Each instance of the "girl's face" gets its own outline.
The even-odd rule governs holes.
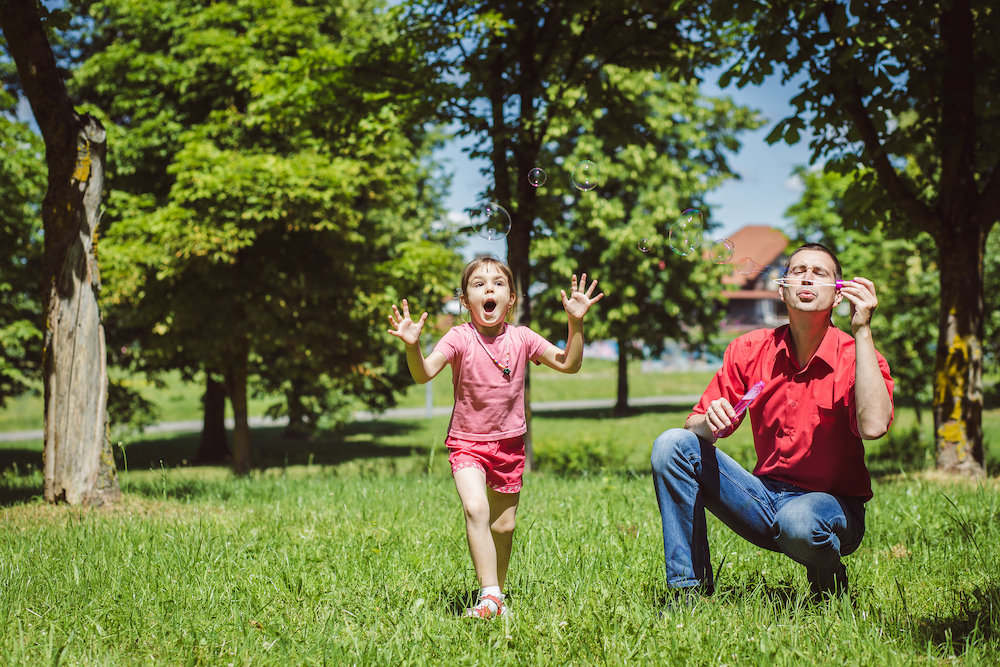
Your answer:
[[[473,324],[479,332],[485,335],[497,335],[502,332],[505,318],[514,303],[514,299],[509,279],[497,265],[486,263],[475,270],[470,277],[465,292],[465,306],[469,309]]]

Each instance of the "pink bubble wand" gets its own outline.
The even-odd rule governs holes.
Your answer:
[[[736,413],[737,418],[745,412],[749,406],[761,393],[765,385],[765,381],[762,380],[755,383],[750,389],[738,402],[733,408]],[[720,438],[729,436],[736,428],[736,424],[734,423],[726,427],[716,436]]]
[[[802,286],[802,279],[788,278],[774,278],[773,281],[779,285],[793,287]],[[837,291],[841,289],[845,281],[839,279],[832,283],[828,283],[813,281],[809,281],[809,286],[833,286]]]

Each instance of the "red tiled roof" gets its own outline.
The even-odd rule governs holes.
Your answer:
[[[722,278],[723,284],[743,287],[757,277],[757,273],[746,275],[741,274],[736,271],[736,265],[742,258],[749,257],[760,266],[774,266],[785,251],[788,245],[788,238],[779,230],[766,225],[751,225],[741,228],[728,238],[734,243],[733,257],[730,263],[733,267],[733,273]],[[751,297],[746,296],[737,298],[774,298],[772,297]]]

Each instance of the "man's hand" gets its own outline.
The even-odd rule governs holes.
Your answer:
[[[597,280],[593,281],[588,289],[584,292],[579,291],[578,286],[577,278],[574,273],[571,280],[571,289],[568,298],[565,290],[561,290],[562,302],[565,310],[570,318],[578,320],[582,320],[589,308],[604,296],[603,292],[592,298],[591,297],[597,285]],[[580,277],[579,287],[586,287],[586,272]]]
[[[720,433],[728,427],[736,423],[737,415],[733,407],[726,398],[722,397],[712,401],[709,405],[706,412],[706,424],[711,431],[713,436],[718,438]]]
[[[851,280],[844,281],[841,288],[841,294],[851,303],[851,320],[852,334],[857,335],[858,331],[864,328],[870,327],[871,319],[878,304],[874,282],[862,277],[855,277]]]
[[[388,316],[393,328],[388,330],[389,333],[399,338],[408,346],[418,344],[423,326],[428,316],[427,312],[423,313],[418,321],[414,322],[411,318],[408,306],[407,299],[402,299],[402,315],[394,303],[392,309],[393,313]]]

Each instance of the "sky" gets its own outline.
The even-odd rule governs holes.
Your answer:
[[[788,207],[797,201],[802,191],[802,184],[791,175],[795,166],[808,164],[812,152],[808,149],[809,137],[804,131],[798,144],[789,146],[781,142],[771,145],[764,140],[779,121],[791,114],[792,108],[788,102],[798,91],[795,83],[783,86],[778,75],[768,78],[762,86],[750,86],[740,89],[732,85],[723,90],[714,85],[717,75],[707,77],[701,92],[707,96],[728,96],[740,104],[760,110],[767,123],[758,130],[741,134],[742,149],[729,159],[730,168],[741,177],[731,180],[707,196],[713,222],[721,225],[716,231],[717,236],[727,236],[747,225],[763,224],[783,228],[787,223],[783,216]],[[481,169],[488,164],[485,160],[471,161],[462,149],[469,141],[454,140],[438,151],[436,156],[453,175],[451,191],[445,206],[453,218],[460,217],[463,210],[471,206],[479,199],[479,195],[491,182],[491,178],[481,174]],[[488,253],[506,259],[506,240],[488,241],[472,235],[463,253],[468,260],[480,253]]]

